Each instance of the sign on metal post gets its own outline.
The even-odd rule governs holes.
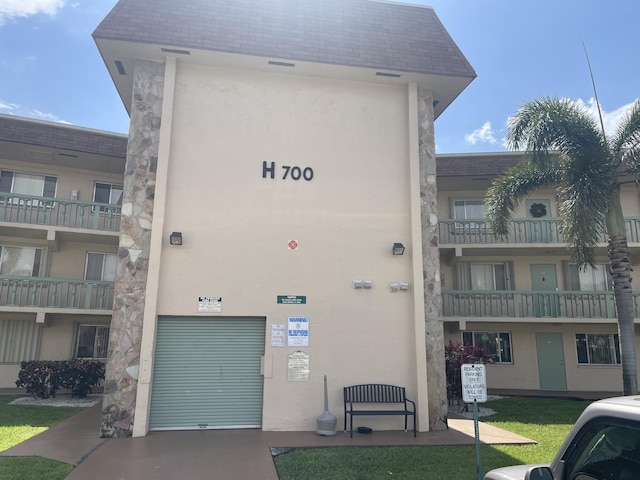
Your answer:
[[[480,452],[479,427],[478,422],[478,408],[477,404],[486,402],[487,398],[486,375],[484,364],[463,364],[461,367],[461,374],[463,401],[466,403],[473,403],[474,428],[475,434],[476,455],[477,467],[477,479],[482,480],[482,466]]]
[[[461,374],[463,401],[466,403],[471,403],[475,402],[482,403],[486,402],[487,396],[485,365],[481,364],[463,364],[461,367]]]

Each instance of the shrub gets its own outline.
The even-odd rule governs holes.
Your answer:
[[[72,396],[83,398],[105,377],[105,368],[103,363],[97,360],[86,360],[79,359],[68,361],[22,361],[21,367],[16,384],[18,388],[25,388],[26,392],[37,398],[45,398],[54,397],[60,388],[65,388],[71,390]]]
[[[449,344],[445,346],[445,357],[448,401],[450,405],[460,404],[462,397],[461,365],[471,363],[479,363],[486,364],[495,362],[495,355],[491,355],[484,349],[472,345],[449,341]]]

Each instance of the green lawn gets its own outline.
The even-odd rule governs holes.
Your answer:
[[[5,450],[31,437],[36,435],[67,418],[83,410],[82,408],[9,405],[14,397],[0,397],[0,452]],[[72,470],[74,466],[38,457],[0,457],[0,479],[5,480],[63,480]]]
[[[280,480],[376,480],[380,479],[425,480],[473,480],[477,478],[475,446],[411,446],[407,447],[358,447],[299,449],[276,457],[275,461]],[[483,472],[497,467],[521,463],[545,463],[551,460],[574,422],[590,402],[582,401],[533,398],[505,398],[488,402],[483,405],[496,411],[496,415],[480,419],[485,422],[535,440],[539,444],[518,446],[510,445],[492,446],[482,445],[481,450]]]

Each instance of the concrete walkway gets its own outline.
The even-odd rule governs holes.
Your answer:
[[[306,447],[426,445],[472,445],[475,441],[474,421],[462,418],[450,418],[448,431],[418,433],[417,439],[409,431],[374,431],[371,435],[354,434],[353,439],[341,432],[331,437],[320,436],[313,432],[263,432],[259,430],[217,430],[152,432],[145,437],[118,439],[100,439],[99,434],[101,403],[82,412],[38,435],[1,453],[0,456],[40,456],[75,465],[67,480],[194,480],[198,479],[241,480],[278,480],[272,454],[273,448]],[[534,441],[479,422],[480,441],[487,444],[528,444]]]

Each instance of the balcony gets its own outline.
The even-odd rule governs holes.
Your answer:
[[[0,193],[0,222],[5,222],[50,227],[63,227],[72,229],[95,230],[106,232],[119,232],[120,228],[121,205],[117,205],[89,202],[83,202],[74,200],[23,195],[19,194]]]
[[[443,262],[448,263],[454,262],[456,257],[467,255],[496,256],[505,255],[505,250],[509,248],[509,254],[528,255],[560,255],[564,256],[568,254],[568,244],[559,230],[559,219],[511,219],[509,233],[503,237],[495,237],[485,220],[480,219],[468,220],[445,219],[439,221],[438,226],[439,246]],[[625,218],[628,245],[631,254],[635,256],[640,255],[640,217],[629,217]],[[608,238],[602,233],[596,254],[603,256],[607,255]]]
[[[52,278],[13,276],[0,275],[0,310],[10,311],[19,309],[25,311],[42,309],[99,310],[113,310],[114,282]]]
[[[496,238],[487,224],[483,219],[473,220],[463,220],[445,219],[439,221],[439,245],[464,245],[479,244],[486,245],[509,244],[565,244],[566,242],[559,230],[559,219],[554,219],[541,220],[537,219],[512,219],[508,236],[501,238]],[[628,244],[640,243],[640,217],[627,217],[625,220]],[[603,233],[600,241],[605,244],[609,241]]]
[[[452,318],[480,318],[484,320],[505,318],[512,319],[516,318],[557,319],[617,319],[613,292],[566,291],[558,292],[536,291],[512,291],[442,291],[443,307],[443,316]],[[640,317],[640,292],[634,292],[635,318]]]

